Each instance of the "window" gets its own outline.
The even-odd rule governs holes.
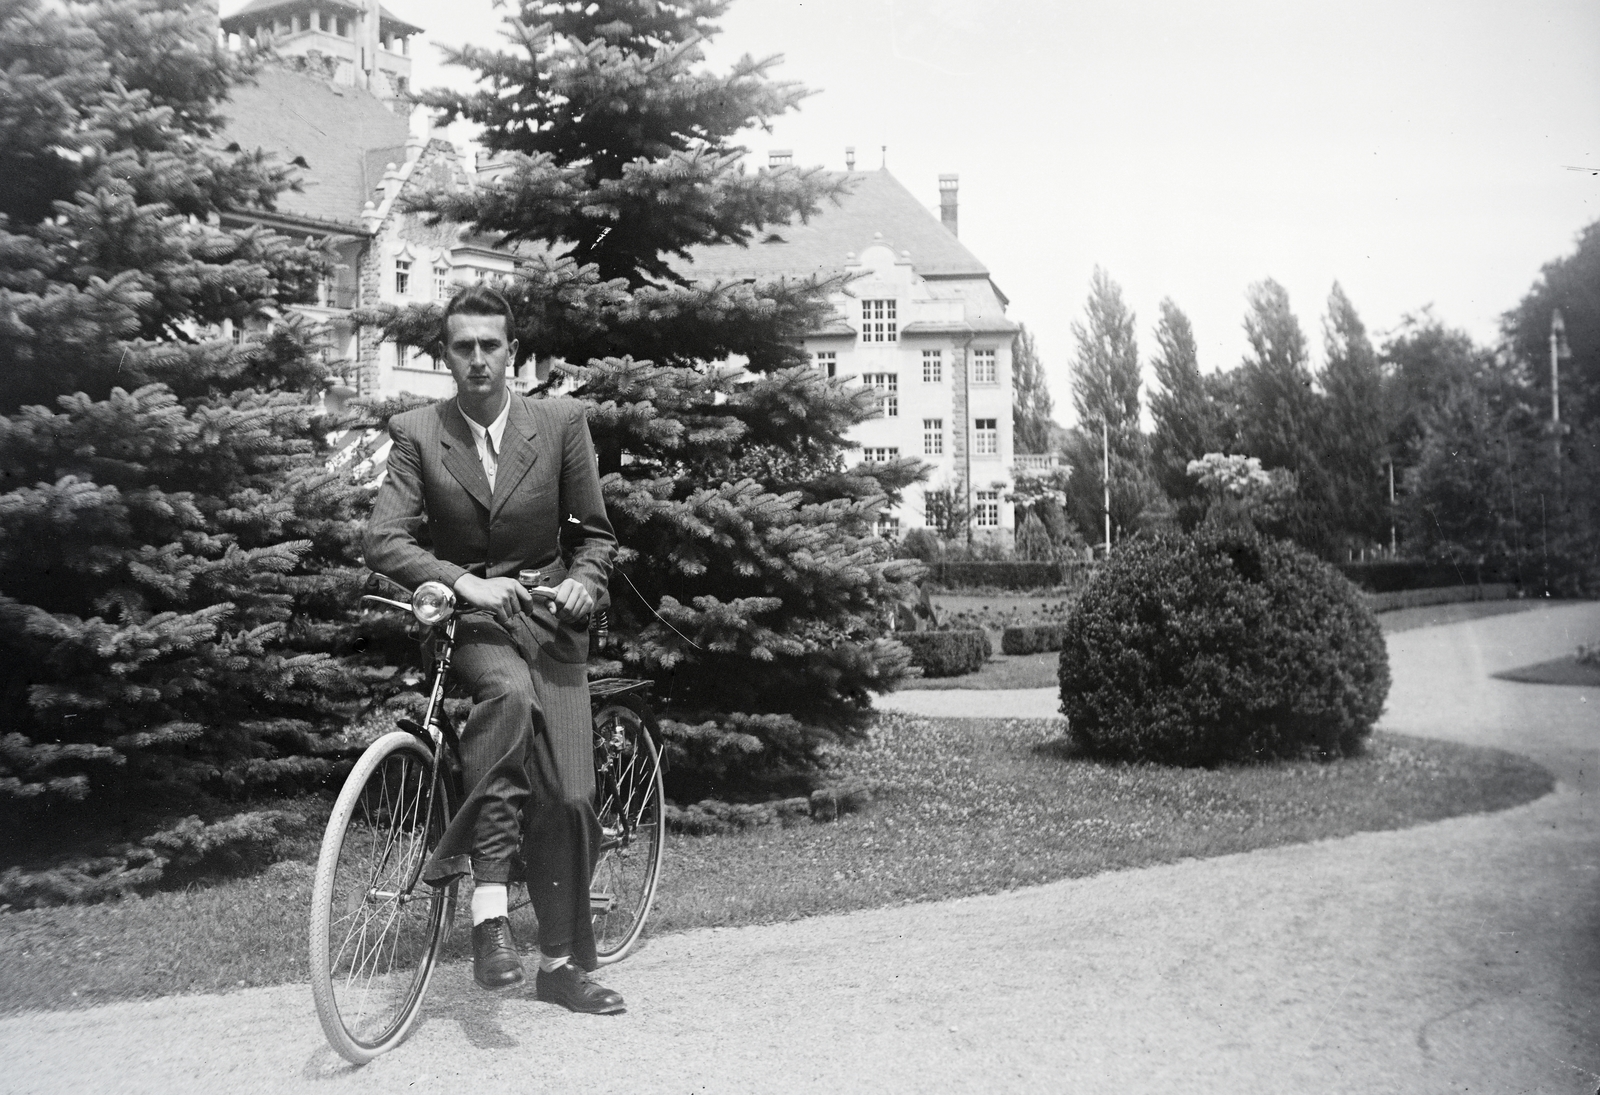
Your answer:
[[[974,513],[974,524],[979,527],[999,527],[999,492],[995,490],[980,490],[975,492]]]
[[[232,321],[230,333],[231,341],[236,345],[241,345],[244,340],[244,327],[241,321]]]
[[[449,293],[449,268],[442,266],[435,266],[433,273],[434,280],[433,285],[435,299],[443,301],[448,299]]]
[[[863,373],[863,383],[879,392],[885,417],[898,417],[898,373]]]
[[[991,349],[974,349],[973,374],[973,384],[997,384],[996,359],[996,350]]]
[[[894,539],[899,537],[900,523],[898,517],[880,513],[876,523],[876,530],[878,537],[886,539]]]
[[[899,448],[892,447],[867,447],[863,449],[863,460],[870,463],[885,463],[899,459]]]
[[[340,16],[335,18],[334,23],[336,35],[342,37],[349,37],[349,31],[347,17]]]
[[[998,441],[997,419],[991,418],[974,419],[974,456],[987,456],[998,455],[999,450]]]
[[[861,333],[863,342],[897,342],[896,300],[890,299],[862,300],[862,326]]]
[[[924,383],[942,383],[942,351],[938,349],[922,350],[922,379]]]
[[[395,271],[394,290],[397,295],[404,296],[409,294],[409,288],[411,261],[406,259],[397,259],[395,263]]]
[[[924,418],[923,423],[923,435],[924,455],[943,455],[943,433],[942,418]]]
[[[837,352],[817,352],[815,356],[815,363],[818,368],[823,369],[828,378],[836,378],[837,360]]]

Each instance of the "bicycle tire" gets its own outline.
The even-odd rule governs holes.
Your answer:
[[[665,842],[665,796],[659,751],[638,713],[623,704],[612,704],[601,709],[594,717],[596,761],[596,810],[603,832],[601,851],[591,885],[591,904],[597,955],[601,966],[625,959],[640,937],[657,892]]]
[[[344,784],[326,828],[313,885],[309,940],[312,989],[322,1027],[333,1049],[354,1064],[364,1064],[402,1042],[414,1024],[453,917],[456,885],[437,889],[420,881],[420,868],[443,833],[450,806],[447,782],[433,776],[432,758],[426,747],[407,731],[394,731],[373,742],[362,754]]]

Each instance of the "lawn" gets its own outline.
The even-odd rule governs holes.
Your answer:
[[[662,888],[650,932],[661,933],[711,925],[743,925],[914,901],[932,901],[1153,864],[1407,826],[1458,814],[1504,809],[1548,792],[1552,778],[1535,764],[1514,754],[1379,733],[1363,758],[1328,764],[1305,762],[1206,770],[1093,763],[1065,755],[1056,720],[930,720],[885,714],[867,744],[834,754],[832,778],[868,781],[881,789],[868,809],[835,822],[759,828],[732,835],[670,838]],[[283,862],[254,877],[94,906],[0,914],[0,983],[6,986],[0,1012],[85,1006],[114,1000],[305,980],[305,942],[311,870],[304,862]],[[468,932],[456,931],[451,955],[465,956]]]
[[[1518,668],[1494,674],[1498,678],[1519,683],[1568,685],[1586,687],[1600,687],[1600,666],[1582,663],[1573,656],[1569,656]]]

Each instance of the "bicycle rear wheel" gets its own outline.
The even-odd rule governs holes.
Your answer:
[[[595,715],[596,811],[603,830],[601,852],[591,885],[591,904],[597,953],[600,964],[607,965],[624,959],[638,940],[654,900],[663,855],[665,832],[664,786],[658,749],[638,714],[626,706],[613,703]]]
[[[326,828],[313,886],[310,937],[311,980],[319,1018],[332,1047],[352,1063],[363,1064],[403,1041],[417,1017],[454,910],[455,887],[433,888],[420,880],[421,867],[445,830],[449,804],[445,782],[433,774],[430,752],[410,733],[395,730],[374,742],[363,753],[344,784]]]

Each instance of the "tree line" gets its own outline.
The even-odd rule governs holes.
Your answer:
[[[1102,486],[1108,459],[1113,540],[1164,527],[1194,528],[1208,518],[1218,494],[1197,462],[1212,453],[1255,458],[1282,489],[1280,503],[1257,515],[1260,524],[1333,561],[1385,555],[1488,568],[1511,579],[1572,592],[1592,589],[1599,577],[1595,499],[1600,482],[1600,235],[1599,222],[1580,232],[1574,252],[1548,263],[1524,299],[1502,317],[1500,341],[1485,347],[1424,307],[1375,342],[1346,292],[1335,282],[1321,318],[1322,352],[1319,365],[1285,288],[1269,278],[1248,288],[1243,322],[1249,349],[1233,368],[1203,370],[1191,324],[1175,301],[1162,300],[1154,329],[1154,352],[1141,358],[1135,316],[1111,276],[1096,268],[1082,320],[1072,326],[1077,349],[1070,366],[1076,428],[1058,432],[1055,444],[1066,466],[1053,502],[1036,489],[1021,496],[1038,512],[1058,506],[1074,540],[1100,542],[1106,510]],[[1049,434],[1048,399],[1036,353],[1018,352],[1017,439],[1036,445]],[[1556,313],[1561,419],[1559,432],[1551,426],[1551,317]],[[1145,364],[1156,384],[1142,387]]]

